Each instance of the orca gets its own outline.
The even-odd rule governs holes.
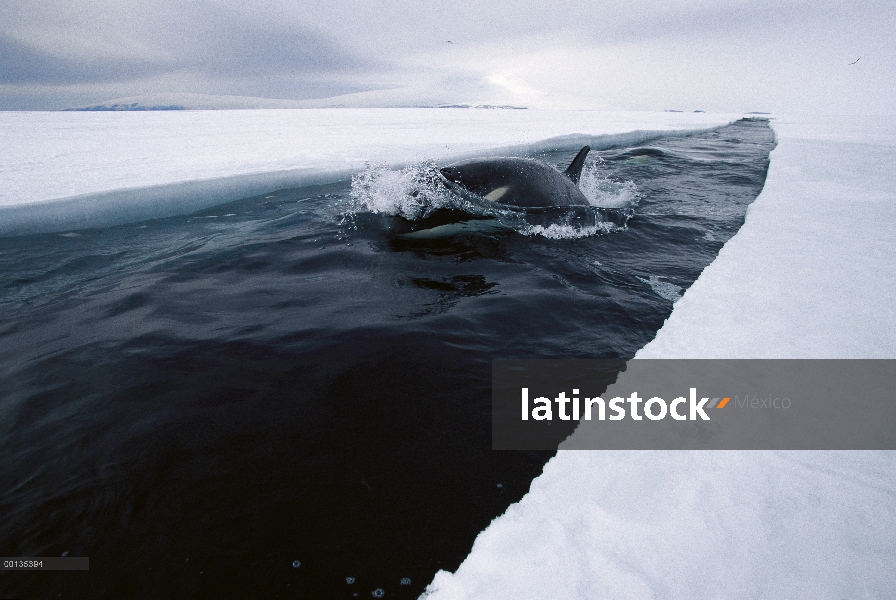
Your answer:
[[[475,159],[448,165],[437,170],[443,183],[453,192],[481,204],[494,204],[515,209],[549,209],[543,216],[550,219],[550,210],[570,206],[590,206],[588,200],[580,190],[578,184],[585,160],[590,150],[590,146],[583,146],[564,173],[547,164],[533,159],[508,157]],[[425,218],[412,221],[399,216],[388,218],[388,228],[393,234],[406,235],[414,234],[414,237],[436,237],[458,233],[492,231],[494,216],[474,214],[458,209],[439,208]]]
[[[549,165],[534,159],[522,158],[494,158],[476,159],[441,167],[438,171],[451,188],[460,192],[467,191],[485,200],[508,206],[525,207],[587,206],[589,202],[579,188],[578,184],[585,159],[590,150],[590,146],[583,146],[564,173]]]

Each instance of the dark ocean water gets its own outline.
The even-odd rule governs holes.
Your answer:
[[[362,174],[352,183],[281,191],[187,216],[111,228],[0,240],[0,556],[90,556],[90,572],[0,572],[0,596],[22,598],[323,598],[418,597],[438,569],[456,570],[479,532],[526,492],[552,453],[491,451],[490,361],[495,358],[628,358],[652,339],[682,293],[743,223],[746,208],[763,188],[773,137],[766,121],[742,121],[708,134],[655,140],[646,146],[592,152],[591,193],[628,226],[597,230],[574,226],[540,230],[486,220],[429,234],[400,236],[389,233],[390,216],[364,209],[403,194],[417,202],[424,195],[381,184],[395,173]],[[577,149],[537,157],[565,168]]]

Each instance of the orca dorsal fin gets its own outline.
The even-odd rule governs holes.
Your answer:
[[[585,159],[591,148],[586,144],[578,153],[564,173],[577,185],[578,185]]]

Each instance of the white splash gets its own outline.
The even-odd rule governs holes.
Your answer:
[[[457,198],[445,188],[436,172],[436,165],[432,163],[423,163],[409,166],[402,169],[392,169],[379,165],[369,165],[361,172],[352,177],[350,196],[356,209],[399,216],[412,220],[426,217],[436,209],[457,206]]]
[[[566,224],[552,224],[548,226],[536,225],[528,225],[519,229],[519,232],[528,236],[540,236],[555,240],[562,239],[573,239],[609,233],[623,229],[616,224],[608,222],[600,222],[592,225],[582,226],[578,226]]]
[[[640,199],[640,194],[635,184],[631,181],[620,182],[611,179],[600,170],[604,160],[599,158],[587,160],[580,175],[579,187],[583,194],[592,206],[604,208],[634,208]]]

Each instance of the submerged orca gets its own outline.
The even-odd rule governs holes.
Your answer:
[[[486,200],[506,205],[521,207],[537,207],[589,205],[588,201],[578,187],[578,183],[585,159],[591,147],[586,145],[578,153],[564,173],[540,161],[523,158],[503,158],[479,159],[453,164],[438,170],[445,179]]]

